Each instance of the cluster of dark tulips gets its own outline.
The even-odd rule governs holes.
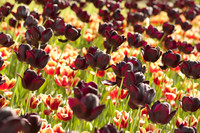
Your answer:
[[[200,102],[199,90],[194,84],[199,82],[200,76],[200,64],[199,60],[200,44],[200,34],[189,38],[187,34],[195,28],[200,28],[200,24],[194,25],[193,23],[200,15],[200,6],[193,0],[177,0],[173,3],[167,1],[163,2],[156,0],[141,1],[103,0],[14,0],[10,2],[3,3],[0,8],[0,24],[7,24],[6,28],[1,27],[0,36],[0,70],[2,71],[0,75],[0,132],[17,133],[17,132],[30,133],[75,133],[81,131],[99,133],[114,133],[137,132],[141,133],[156,132],[195,133],[200,132],[199,114]],[[88,38],[84,41],[83,35],[86,29],[67,22],[65,17],[61,14],[67,15],[69,11],[78,18],[75,20],[84,24],[86,28],[94,30],[94,35],[93,39]],[[150,23],[152,19],[163,13],[167,14],[168,20],[156,25]],[[176,75],[170,79],[183,83],[178,83],[177,89],[173,90],[168,77],[170,75]],[[99,21],[92,19],[92,14],[88,11],[91,6]],[[32,6],[42,7],[42,11],[30,10]],[[180,37],[175,36],[177,28],[183,33]],[[10,82],[6,75],[10,78],[13,74],[17,81]],[[141,51],[141,55],[133,55],[134,51]],[[160,72],[163,73],[157,77],[150,72],[157,74]],[[185,118],[184,114],[188,115],[186,120],[181,120],[180,117]],[[192,81],[191,89],[185,84],[190,84],[189,81]],[[115,110],[120,114],[114,118]],[[82,48],[80,55],[76,50]],[[95,24],[98,28],[90,28]],[[78,48],[72,48],[78,45]],[[179,77],[185,77],[183,80]],[[68,42],[72,46],[67,45]],[[10,64],[6,63],[10,60]],[[155,127],[152,123],[156,123]]]

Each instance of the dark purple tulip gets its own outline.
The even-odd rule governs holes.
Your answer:
[[[100,9],[105,5],[105,1],[103,0],[97,0],[93,1],[93,3],[95,7]]]
[[[163,69],[167,69],[165,68],[170,67],[174,68],[178,66],[180,62],[181,57],[180,54],[173,53],[170,49],[169,51],[165,52],[162,56],[162,63],[165,65],[163,66],[159,66]]]
[[[50,57],[44,50],[40,49],[32,49],[34,50],[30,50],[26,51],[26,62],[31,65],[31,66],[39,69],[43,69],[46,65],[48,62],[50,58]]]
[[[25,121],[24,132],[27,133],[38,133],[42,125],[42,120],[38,114],[34,113],[29,113],[31,114],[26,114],[20,117]]]
[[[184,126],[182,123],[178,128],[174,130],[174,133],[197,133],[197,131],[195,127],[190,127]]]
[[[38,20],[40,19],[40,14],[36,11],[31,11],[30,14],[31,15]]]
[[[125,19],[121,13],[121,11],[122,10],[119,9],[115,10],[115,11],[112,16],[112,18],[116,20],[123,21]]]
[[[22,80],[22,84],[23,88],[27,89],[31,91],[33,91],[37,90],[44,84],[45,80],[42,76],[41,72],[38,76],[36,73],[36,72],[30,69],[27,69],[24,73],[24,74],[23,78],[19,75],[20,76]]]
[[[156,38],[160,40],[163,36],[164,34],[164,33],[157,31],[159,30],[151,25],[148,25],[150,26],[146,29],[146,33],[149,37],[154,38]]]
[[[130,1],[132,2],[125,2],[125,7],[128,9],[137,9],[138,7],[138,6],[137,2]]]
[[[77,4],[76,3],[72,3],[71,5],[71,9],[76,13],[78,12],[79,8]]]
[[[163,25],[163,30],[165,34],[169,35],[173,33],[175,28],[176,27],[172,24],[167,23],[169,22],[165,22]]]
[[[15,43],[12,38],[11,35],[7,34],[5,34],[2,32],[0,32],[0,44],[4,46],[5,47],[9,47]]]
[[[152,7],[144,7],[146,8],[142,8],[140,11],[144,13],[145,17],[150,17],[152,15],[153,9]]]
[[[106,22],[102,24],[100,22],[99,25],[98,33],[100,34],[104,37],[106,37],[106,31],[110,32],[112,30],[113,24],[111,23],[106,23]]]
[[[154,48],[156,47],[151,47],[150,45],[146,45],[143,50],[143,48],[140,50],[142,50],[142,54],[145,61],[150,62],[156,62],[158,60],[162,53],[160,50],[160,47]]]
[[[106,4],[106,6],[109,10],[114,12],[116,9],[120,9],[120,2],[112,1],[107,1]]]
[[[56,32],[56,35],[65,35],[65,25],[66,25],[63,18],[57,17],[59,18],[56,18],[52,25],[54,31]]]
[[[176,20],[176,17],[177,19],[180,15],[179,10],[178,8],[168,8],[167,13],[168,17],[172,20]]]
[[[47,3],[44,8],[42,15],[46,17],[49,17],[53,19],[57,18],[60,13],[59,11],[58,13],[59,8],[57,4]]]
[[[68,0],[64,0],[60,1],[60,0],[56,2],[53,4],[58,4],[59,9],[63,9],[67,8],[70,4]]]
[[[54,20],[50,18],[47,18],[45,21],[43,26],[47,29],[48,28],[52,28],[54,30],[53,28],[54,24]],[[56,33],[53,35],[58,35]]]
[[[28,5],[33,1],[31,0],[15,0],[16,2],[21,3]]]
[[[137,32],[142,34],[145,30],[146,29],[139,24],[135,24],[134,27],[134,32]]]
[[[16,54],[19,61],[24,62],[26,62],[26,57],[27,59],[26,52],[30,50],[31,50],[31,46],[28,44],[21,44],[18,49],[18,51],[15,51]]]
[[[3,66],[4,62],[4,60],[2,56],[0,54],[0,68]]]
[[[191,54],[193,52],[194,48],[195,47],[185,41],[183,42],[177,42],[177,46],[180,52],[182,52],[186,54]]]
[[[94,132],[95,133],[119,133],[119,132],[115,126],[111,123],[106,125],[105,126],[98,130],[97,127]],[[121,133],[121,132],[120,131],[120,133]]]
[[[199,53],[200,51],[200,43],[199,43],[195,45],[196,48]]]
[[[87,94],[90,93],[94,94],[98,96],[98,85],[94,82],[89,82],[87,83],[82,80],[81,80],[74,89],[74,96],[79,99],[80,99]]]
[[[193,79],[197,79],[200,78],[200,62],[196,61],[192,61],[189,60],[181,62],[181,64],[179,65],[181,72],[185,74],[186,76],[186,77],[190,78],[191,76]]]
[[[93,53],[91,53],[89,48],[89,52],[85,55],[86,63],[90,65],[93,69],[96,69],[96,67],[100,69],[100,70],[104,70],[108,68],[107,67],[109,64],[111,58],[110,55],[104,53],[98,49],[94,48],[97,50]]]
[[[192,26],[189,21],[186,21],[181,23],[181,28],[185,31],[186,31],[192,28]]]
[[[113,18],[111,18],[109,10],[104,9],[106,10],[104,10],[100,9],[98,14],[100,14],[98,15],[102,17],[104,22],[108,22]]]
[[[18,20],[24,19],[22,20],[24,20],[29,16],[30,12],[28,7],[23,5],[22,5],[17,8],[17,12],[16,13],[12,12],[13,16]]]
[[[167,38],[164,43],[165,48],[168,50],[172,49],[170,50],[172,50],[177,48],[177,44],[175,40],[174,41],[171,37],[167,37]]]
[[[70,24],[67,24],[65,27],[65,37],[69,40],[74,41],[79,38],[81,34],[80,33],[81,29],[77,28],[79,29],[77,29]]]
[[[2,5],[0,8],[0,12],[2,13],[2,17],[6,17],[10,14],[11,10],[11,7],[10,6]]]
[[[104,41],[104,47],[105,47],[107,51],[105,52],[109,53],[117,50],[119,47],[126,39],[124,36],[125,35],[119,35],[116,31],[112,30],[110,32],[106,31],[106,41]],[[111,50],[112,48],[112,51]]]
[[[39,45],[40,42],[41,44],[41,46],[45,46],[48,41],[49,41],[53,34],[53,32],[51,28],[46,29],[42,26],[35,26],[33,27],[32,27],[28,30],[26,31],[25,36],[27,43],[33,45],[33,46],[38,47]]]
[[[127,17],[127,21],[128,25],[130,22],[133,26],[136,22],[143,22],[145,18],[145,16],[142,12],[138,12],[132,13],[134,12],[129,12]]]
[[[141,108],[145,107],[146,104],[151,104],[151,103],[153,100],[155,96],[156,92],[156,91],[147,84],[143,83],[139,83],[138,85],[133,85],[129,87],[128,88],[130,96],[129,105],[132,109],[138,109],[139,106],[143,107]]]
[[[182,99],[182,101],[180,101],[181,106],[184,111],[187,112],[188,111],[193,112],[197,111],[200,107],[200,99],[195,97],[194,98],[192,97],[184,96]]]
[[[38,22],[38,20],[31,15],[29,15],[25,20],[25,21],[24,25],[28,27],[36,26]]]
[[[90,93],[87,94],[80,99],[74,98],[69,98],[68,101],[70,107],[73,111],[73,112],[79,119],[83,119],[87,121],[91,121],[95,119],[98,115],[100,115],[103,110],[104,110],[105,106],[106,105],[100,105],[99,97],[94,94]]]
[[[10,18],[9,21],[9,25],[14,28],[17,27],[17,29],[20,25],[20,24],[19,22],[17,26],[17,20],[13,18]]]
[[[82,70],[87,69],[88,65],[89,66],[86,62],[86,61],[85,57],[80,57],[82,56],[78,55],[75,60],[74,63],[75,68],[72,67],[73,70],[81,69]]]
[[[151,108],[151,110],[149,106],[150,105],[146,105],[148,114],[149,114],[149,117],[150,119],[153,123],[166,124],[170,121],[175,114],[176,112],[176,110],[175,110],[170,113],[171,107],[169,103],[163,102],[165,103],[160,103],[160,101],[156,101]]]
[[[153,5],[152,9],[153,7],[153,11],[152,14],[154,15],[158,15],[159,14],[161,10],[157,5]]]
[[[121,33],[123,33],[123,21],[116,20],[112,20],[111,22],[113,25],[113,30],[118,31]]]
[[[137,33],[133,34],[129,32],[128,32],[127,36],[128,40],[128,44],[131,48],[132,46],[136,48],[138,48],[140,45],[137,44],[141,44],[140,43],[142,40],[142,35],[141,34],[136,32]]]
[[[90,22],[90,13],[89,15],[87,11],[83,11],[80,7],[78,11],[76,14],[77,16],[82,22],[86,22],[86,23]]]
[[[190,8],[185,14],[186,19],[191,21],[196,17],[197,13],[195,9],[194,8]]]
[[[112,64],[111,66],[116,76],[122,78],[120,77],[124,77],[126,72],[129,70],[132,71],[133,69],[133,64],[130,62],[126,63],[125,61],[122,61],[116,64],[117,65]]]

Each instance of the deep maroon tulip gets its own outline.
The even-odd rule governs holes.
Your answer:
[[[43,26],[47,29],[48,28],[52,28],[54,30],[53,28],[54,24],[54,20],[50,18],[47,18],[45,21]],[[58,35],[56,33],[53,35]]]
[[[42,76],[41,72],[38,76],[35,71],[28,69],[24,72],[24,74],[23,78],[19,75],[20,76],[22,80],[22,84],[23,88],[27,89],[31,91],[33,91],[37,90],[44,84],[45,80]]]
[[[196,48],[199,53],[200,51],[200,43],[199,43],[195,45]]]
[[[172,49],[170,50],[172,50],[177,48],[177,44],[175,40],[174,41],[171,37],[167,37],[167,38],[164,43],[165,48],[168,50]]]
[[[165,52],[162,56],[162,63],[165,65],[163,66],[159,66],[163,69],[167,69],[165,68],[170,67],[174,68],[178,66],[180,62],[181,57],[180,54],[173,53],[170,49],[169,51]]]
[[[168,17],[172,20],[176,20],[176,17],[177,19],[180,15],[179,10],[178,8],[168,8],[167,13]]]
[[[5,47],[9,47],[15,43],[12,38],[11,35],[7,34],[5,34],[2,32],[0,32],[0,44],[4,46]]]
[[[174,133],[197,133],[197,131],[195,127],[190,127],[184,126],[183,124],[181,125],[176,129],[175,128]]]
[[[23,5],[22,5],[17,8],[17,12],[16,13],[12,12],[13,16],[18,20],[24,19],[22,20],[24,20],[29,16],[30,12],[28,7]]]
[[[38,20],[40,19],[40,14],[36,11],[31,11],[30,14],[31,15]]]
[[[3,77],[2,74],[0,74],[0,85],[1,85],[7,81],[3,80],[2,81]]]
[[[160,50],[160,47],[154,48],[156,47],[151,47],[150,45],[146,45],[144,48],[143,50],[142,48],[142,54],[145,61],[150,62],[156,62],[158,60],[162,53]]]
[[[105,126],[98,130],[97,127],[94,132],[95,133],[119,133],[119,132],[115,126],[111,123],[106,125]],[[121,132],[120,131],[120,133],[121,133]]]
[[[151,110],[148,104],[147,106],[146,104],[148,115],[149,113],[149,117],[150,119],[153,123],[166,124],[170,121],[175,114],[176,112],[176,110],[175,110],[170,113],[171,108],[170,104],[165,102],[166,103],[160,103],[160,101],[156,101],[151,108]]]
[[[81,80],[74,89],[74,96],[79,99],[80,99],[87,94],[90,93],[94,94],[98,96],[98,85],[97,84],[93,82],[89,82],[87,83],[82,80]]]
[[[152,14],[154,15],[158,15],[159,14],[161,10],[157,5],[153,5],[152,9],[153,7],[153,11]]]
[[[89,15],[87,11],[83,11],[80,7],[78,11],[76,14],[77,16],[82,22],[86,22],[86,23],[90,22],[90,13]]]
[[[129,12],[127,17],[127,21],[128,25],[130,22],[133,26],[136,22],[143,22],[145,18],[145,17],[144,13],[140,12],[134,12],[136,13],[130,12]]]
[[[195,47],[185,41],[183,42],[177,42],[177,46],[180,52],[182,52],[186,54],[191,54],[193,52],[194,48]]]
[[[191,21],[196,17],[197,13],[195,9],[194,8],[190,8],[185,14],[186,19]]]
[[[4,62],[4,60],[2,56],[0,54],[0,68],[3,66]]]
[[[156,38],[160,40],[163,36],[164,34],[164,33],[157,31],[159,30],[151,25],[149,25],[149,26],[146,30],[147,35],[152,38]]]
[[[24,25],[28,27],[36,26],[38,22],[38,20],[31,15],[29,15],[25,20],[25,21]]]
[[[114,72],[117,77],[124,77],[126,72],[129,70],[132,71],[133,69],[133,64],[131,62],[127,62],[127,63],[124,61],[122,61],[116,64],[117,65],[112,64],[111,66]]]
[[[16,2],[21,3],[28,5],[33,1],[31,0],[15,0]]]
[[[36,47],[40,46],[39,45],[39,42],[41,46],[45,46],[48,41],[49,41],[53,34],[53,32],[51,28],[46,29],[42,26],[35,26],[33,27],[32,27],[28,30],[26,31],[25,36],[27,43],[32,45]]]
[[[137,33],[131,34],[133,33],[128,32],[127,36],[128,40],[128,44],[131,48],[133,45],[133,47],[137,48],[141,45],[139,45],[142,40],[142,35],[141,34],[136,32]]]
[[[17,20],[13,18],[10,18],[9,21],[9,25],[14,28],[17,27],[17,29],[20,25],[20,24],[19,22],[17,26]]]
[[[192,97],[184,96],[182,100],[183,101],[180,101],[181,106],[184,111],[187,112],[188,111],[193,112],[197,111],[200,107],[200,99],[195,97],[194,98]]]
[[[95,7],[100,9],[105,5],[105,1],[103,0],[94,0],[93,3]]]
[[[93,69],[96,69],[96,67],[100,69],[100,70],[104,70],[108,68],[107,67],[109,64],[111,58],[110,55],[104,53],[98,49],[94,48],[97,50],[94,52],[90,52],[91,48],[90,48],[88,53],[85,55],[86,63],[90,65]]]
[[[105,47],[107,51],[105,52],[109,53],[117,50],[119,47],[126,39],[124,36],[125,35],[119,35],[116,31],[112,30],[110,32],[106,31],[106,41],[104,41],[104,47]],[[112,51],[111,50],[112,48]]]
[[[59,11],[58,13],[59,8],[57,4],[47,3],[44,8],[42,15],[46,17],[49,17],[53,19],[57,18],[60,13]]]
[[[112,16],[112,18],[116,20],[123,21],[125,19],[121,13],[121,11],[122,10],[119,9],[115,10],[115,11]]]
[[[26,114],[20,117],[25,121],[24,132],[27,133],[38,133],[42,125],[42,120],[38,114],[34,113],[29,113],[31,114]]]
[[[73,98],[69,98],[68,101],[70,107],[73,111],[73,112],[79,119],[83,119],[87,121],[91,121],[95,119],[98,115],[100,115],[103,110],[104,110],[105,106],[106,105],[100,105],[99,97],[94,94],[90,93],[87,94],[83,97],[81,99]]]
[[[98,14],[100,15],[98,16],[101,16],[104,22],[108,22],[113,18],[111,18],[109,10],[104,9],[106,10],[104,10],[100,9]]]
[[[65,37],[70,40],[73,41],[74,41],[79,38],[81,34],[80,33],[81,29],[77,28],[79,29],[77,29],[70,24],[67,24],[65,27]]]
[[[30,50],[31,50],[31,46],[28,44],[21,44],[18,49],[18,51],[15,51],[16,54],[19,61],[24,62],[26,62],[26,57],[27,59],[26,52]]]
[[[2,15],[3,18],[8,16],[9,15],[11,11],[11,7],[10,6],[2,5],[0,8],[0,13],[1,11]]]
[[[88,65],[89,66],[86,62],[86,61],[85,57],[80,57],[82,56],[78,55],[75,60],[74,63],[75,68],[72,67],[73,70],[81,69],[82,70],[87,69]]]
[[[113,30],[117,31],[121,33],[123,33],[123,21],[113,20],[111,22],[113,25]]]
[[[120,2],[112,1],[107,1],[106,4],[106,6],[109,10],[114,12],[116,9],[120,9]]]
[[[46,65],[48,62],[50,58],[50,57],[44,50],[40,49],[32,49],[34,50],[30,50],[26,51],[26,62],[31,65],[31,66],[39,69],[43,69]]]
[[[137,32],[142,34],[145,30],[146,29],[139,24],[135,24],[134,27],[134,32]]]
[[[129,105],[132,109],[138,109],[139,106],[144,107],[145,107],[146,104],[151,104],[151,103],[153,100],[155,96],[156,92],[156,91],[147,84],[143,83],[139,83],[138,85],[133,85],[129,87],[128,88],[130,96]]]
[[[142,8],[140,11],[144,13],[145,17],[150,17],[152,15],[153,9],[152,7],[144,7],[146,8]]]
[[[134,1],[128,2],[126,0],[125,5],[125,7],[128,9],[137,9],[138,7],[138,6],[137,2],[132,2]]]
[[[99,25],[98,33],[100,34],[104,37],[106,37],[106,31],[110,32],[112,30],[113,24],[111,23],[106,23],[106,22],[102,24],[100,22]]]
[[[63,9],[67,8],[70,4],[68,0],[61,0],[63,1],[58,0],[57,2],[54,2],[54,4],[58,4],[59,9]]]
[[[192,28],[192,26],[189,21],[186,21],[181,23],[181,28],[185,31],[186,31]]]
[[[64,19],[59,17],[60,18],[55,18],[57,19],[53,22],[53,26],[52,26],[54,31],[56,32],[56,35],[65,35],[65,25],[66,25],[64,21]]]
[[[165,22],[163,25],[163,30],[165,34],[169,35],[173,33],[175,28],[176,27],[172,24],[167,23],[169,22]]]
[[[71,8],[76,14],[78,12],[79,8],[77,4],[77,2],[76,4],[75,2],[71,4]]]
[[[186,77],[190,78],[191,76],[193,79],[197,79],[200,78],[200,62],[196,61],[192,61],[189,60],[181,62],[181,64],[179,65],[181,72],[185,74],[186,76]]]

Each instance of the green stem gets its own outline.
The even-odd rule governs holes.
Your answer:
[[[138,118],[140,121],[140,117],[141,107],[140,105],[139,107],[136,115],[137,117],[136,121],[132,123],[130,130],[131,133],[133,133],[137,122],[139,127],[139,125]],[[133,118],[132,118],[133,121],[135,119]],[[134,117],[134,115],[132,116]]]
[[[28,95],[26,103],[26,105],[24,113],[28,112],[27,113],[29,112],[30,104],[31,93],[32,92],[28,90],[27,96]]]

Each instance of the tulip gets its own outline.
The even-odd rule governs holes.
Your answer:
[[[106,37],[106,31],[110,32],[113,28],[113,24],[111,23],[106,23],[106,22],[102,24],[100,22],[99,25],[98,33],[100,34],[104,37]]]
[[[141,51],[142,49],[142,53],[144,60],[148,62],[148,61],[151,62],[156,62],[158,60],[162,53],[160,50],[160,47],[154,48],[156,47],[151,47],[150,45],[146,45],[143,50],[142,48]]]
[[[129,12],[127,17],[127,21],[128,25],[130,22],[133,26],[136,22],[143,22],[145,18],[145,17],[144,13],[140,12],[134,12],[136,13],[130,12]]]
[[[137,9],[138,7],[138,6],[137,2],[125,2],[125,7],[128,9]]]
[[[182,125],[178,127],[178,128],[174,130],[174,133],[197,133],[197,131],[195,127],[190,127],[184,126],[182,123]]]
[[[83,22],[87,22],[86,23],[90,22],[90,16],[87,11],[83,11],[80,7],[78,11],[76,14],[79,19]]]
[[[200,99],[195,97],[196,98],[184,96],[182,100],[183,101],[180,101],[181,106],[183,110],[187,112],[188,111],[193,112],[197,111],[198,108],[199,110],[200,104]]]
[[[200,51],[200,43],[199,43],[195,45],[196,48],[199,53]]]
[[[168,67],[172,67],[173,68],[177,67],[180,63],[181,56],[178,54],[174,53],[170,50],[166,52],[162,55],[162,64],[163,62],[164,66],[159,66],[163,69],[166,69]]]
[[[17,20],[13,18],[10,18],[9,21],[9,25],[14,28],[17,27],[17,29],[20,25],[20,24],[19,22],[17,26]]]
[[[119,9],[115,10],[115,11],[112,16],[112,18],[116,20],[123,21],[125,19],[121,13],[121,11],[122,10]]]
[[[167,124],[172,118],[175,115],[176,111],[177,110],[175,110],[170,113],[170,108],[171,108],[170,104],[165,102],[166,103],[160,103],[160,101],[156,101],[151,108],[151,110],[149,106],[150,105],[146,105],[150,120],[154,123],[165,124]]]
[[[10,13],[13,6],[3,5],[0,7],[0,13],[1,11],[2,15],[3,18],[8,16]]]
[[[24,72],[24,74],[23,78],[19,75],[20,76],[22,80],[22,84],[23,88],[33,91],[37,90],[44,84],[45,80],[42,76],[41,74],[41,72],[38,76],[35,71],[28,69]]]
[[[31,46],[28,44],[21,44],[18,49],[18,51],[15,51],[16,54],[19,61],[24,62],[26,62],[27,55],[26,54],[27,51],[31,50]]]
[[[100,9],[98,14],[100,15],[98,16],[101,16],[104,22],[108,22],[113,18],[111,18],[109,10],[104,9],[106,10]]]
[[[42,120],[38,114],[34,113],[29,113],[31,114],[26,114],[21,116],[21,118],[25,121],[24,132],[27,133],[38,133],[40,129],[40,128],[42,125]]]
[[[167,37],[167,39],[165,41],[164,45],[167,50],[171,49],[172,50],[177,48],[177,44],[175,40],[174,41],[171,37]]]
[[[187,61],[183,61],[179,66],[181,70],[181,72],[185,74],[186,76],[186,77],[190,78],[191,76],[193,79],[197,79],[200,78],[200,62],[196,61],[192,61],[188,60]]]
[[[119,133],[119,132],[115,126],[111,123],[109,124],[108,124],[104,126],[100,129],[98,131],[97,127],[94,132],[95,133]],[[120,131],[120,133],[121,133],[121,132]]]
[[[192,21],[197,15],[197,11],[196,13],[195,9],[191,8],[187,11],[186,11],[185,15],[186,19]]]
[[[194,48],[194,45],[193,47],[190,43],[189,45],[186,41],[182,42],[178,42],[177,45],[177,46],[180,52],[182,52],[186,54],[191,54],[193,52]]]
[[[177,17],[178,19],[180,15],[179,10],[178,8],[170,8],[167,10],[167,14],[170,19],[171,21],[172,19],[172,21],[177,19]]]
[[[154,15],[158,15],[161,11],[160,7],[156,6],[158,5],[153,5],[153,10],[152,14]]]
[[[137,32],[142,34],[145,30],[145,28],[138,24],[134,24],[134,32]]]
[[[95,7],[100,9],[105,5],[105,1],[103,0],[97,0],[93,1],[93,3]]]
[[[37,11],[33,10],[35,11],[31,11],[30,14],[31,15],[36,19],[39,21],[40,17],[40,15]]]
[[[49,3],[47,3],[44,8],[42,15],[45,17],[49,17],[53,19],[57,18],[60,13],[59,11],[58,13],[59,8],[57,4]]]
[[[98,115],[100,115],[103,110],[104,110],[105,106],[106,105],[100,105],[100,102],[98,96],[94,95],[96,94],[89,93],[87,94],[83,97],[81,99],[73,98],[69,98],[68,101],[70,107],[73,111],[73,112],[79,119],[83,119],[87,121],[91,121],[95,119]]]
[[[151,16],[153,12],[153,8],[151,7],[146,7],[139,10],[143,13],[144,13],[145,17],[150,17]]]
[[[73,41],[74,41],[79,38],[81,34],[80,33],[81,29],[77,28],[79,29],[77,29],[70,24],[67,24],[65,27],[65,37],[70,40]]]
[[[56,35],[64,35],[65,33],[65,25],[66,25],[64,21],[64,19],[60,18],[56,18],[54,22],[52,19],[52,27],[53,29],[56,33]]]
[[[129,87],[128,88],[130,96],[129,105],[132,109],[137,109],[139,106],[144,107],[145,107],[146,104],[149,104],[150,105],[154,98],[156,93],[156,91],[147,84],[143,83],[139,83],[138,85],[133,85]]]
[[[26,51],[26,62],[31,65],[31,66],[39,69],[43,69],[46,65],[48,62],[50,58],[50,57],[44,50],[40,49],[32,49],[34,50],[30,50]]]
[[[186,21],[181,23],[181,28],[185,31],[186,31],[192,28],[192,26],[189,21]]]
[[[106,4],[106,6],[109,10],[114,12],[115,10],[120,8],[120,2],[112,1],[107,1]]]
[[[33,1],[31,0],[14,0],[18,3],[22,3],[28,5]]]
[[[131,48],[133,45],[133,47],[138,48],[142,45],[139,44],[144,44],[140,42],[144,41],[142,39],[142,35],[139,33],[131,34],[133,33],[128,32],[127,36],[128,40],[128,44]]]
[[[175,26],[171,24],[170,24],[167,22],[166,21],[163,25],[163,30],[165,34],[169,35],[173,33],[175,28]]]
[[[2,33],[1,31],[0,33],[0,44],[4,46],[5,47],[9,47],[15,43],[12,38],[11,35]]]
[[[22,5],[17,8],[17,12],[16,13],[12,12],[13,16],[18,20],[24,19],[22,20],[24,20],[29,16],[30,12],[28,7],[23,5]]]
[[[159,30],[151,25],[148,25],[150,26],[146,29],[146,33],[149,37],[154,38],[156,38],[160,40],[163,36],[164,34],[164,33],[157,31]]]
[[[70,67],[74,70],[81,69],[82,70],[87,69],[88,65],[89,66],[86,62],[86,61],[85,57],[80,57],[82,56],[78,55],[75,60],[74,62],[74,66],[76,67]]]
[[[24,25],[28,27],[36,26],[38,22],[38,20],[31,15],[29,15],[25,20],[25,21]]]
[[[63,121],[70,121],[73,115],[73,111],[69,108],[71,107],[65,106],[62,108],[58,108],[56,115],[58,118],[59,119]]]

